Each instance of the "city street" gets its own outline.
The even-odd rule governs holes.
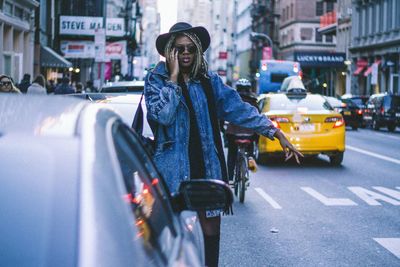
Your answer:
[[[220,266],[400,266],[400,260],[400,132],[398,127],[396,132],[390,134],[385,128],[378,132],[367,129],[361,129],[354,131],[347,129],[346,136],[346,151],[342,167],[331,167],[327,157],[305,160],[300,167],[294,163],[275,162],[259,168],[258,172],[251,174],[251,183],[246,195],[245,204],[240,204],[236,198],[234,206],[234,216],[223,216],[220,261]]]

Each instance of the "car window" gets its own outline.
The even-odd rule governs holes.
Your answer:
[[[305,110],[303,111],[310,110],[332,110],[331,106],[322,96],[318,95],[314,95],[308,94],[304,96],[293,96],[289,97],[284,94],[276,94],[271,97],[269,103],[270,101],[270,110],[281,110],[298,111]]]
[[[399,107],[400,107],[400,97],[398,96],[392,96],[388,95],[384,97],[384,106],[386,109],[395,108],[395,109]]]
[[[167,262],[171,255],[173,247],[177,234],[173,221],[173,212],[170,204],[169,193],[149,157],[134,135],[129,128],[120,122],[116,122],[113,127],[113,139],[118,159],[124,179],[127,194],[125,199],[130,202],[133,213],[136,219],[136,225],[139,230],[139,234],[143,241],[146,249],[150,253],[155,250],[161,252],[161,257],[163,261]]]

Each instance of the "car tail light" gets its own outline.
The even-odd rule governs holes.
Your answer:
[[[272,123],[276,128],[280,128],[280,123],[288,123],[289,121],[289,119],[284,117],[271,117],[270,119]]]
[[[334,123],[333,128],[337,128],[342,126],[344,125],[344,121],[342,117],[329,117],[325,119],[325,123]]]
[[[362,115],[363,112],[362,109],[359,109],[357,112],[358,115]]]
[[[383,106],[380,110],[380,112],[383,116],[385,110],[384,110]]]

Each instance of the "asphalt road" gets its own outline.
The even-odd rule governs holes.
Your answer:
[[[348,130],[346,134],[346,150],[342,167],[330,167],[328,157],[320,156],[315,159],[304,160],[300,167],[294,163],[275,162],[259,167],[258,173],[251,174],[251,184],[246,194],[245,204],[240,204],[236,198],[234,206],[234,216],[223,216],[220,256],[220,266],[376,266],[400,266],[400,128],[393,134],[383,130],[378,132],[367,129],[355,131]]]

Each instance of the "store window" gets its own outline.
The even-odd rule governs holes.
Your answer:
[[[302,41],[308,41],[312,40],[313,29],[311,28],[301,28],[300,31],[300,37]]]
[[[315,41],[318,42],[322,42],[323,40],[322,35],[318,30],[318,28],[316,28],[315,31]]]
[[[323,14],[323,2],[317,2],[316,5],[316,16],[322,16]]]
[[[326,3],[327,7],[326,5],[326,11],[329,12],[333,11],[334,9],[334,3],[332,2],[328,2]]]
[[[13,6],[10,2],[5,2],[4,5],[4,13],[8,15],[12,16],[12,12]]]

